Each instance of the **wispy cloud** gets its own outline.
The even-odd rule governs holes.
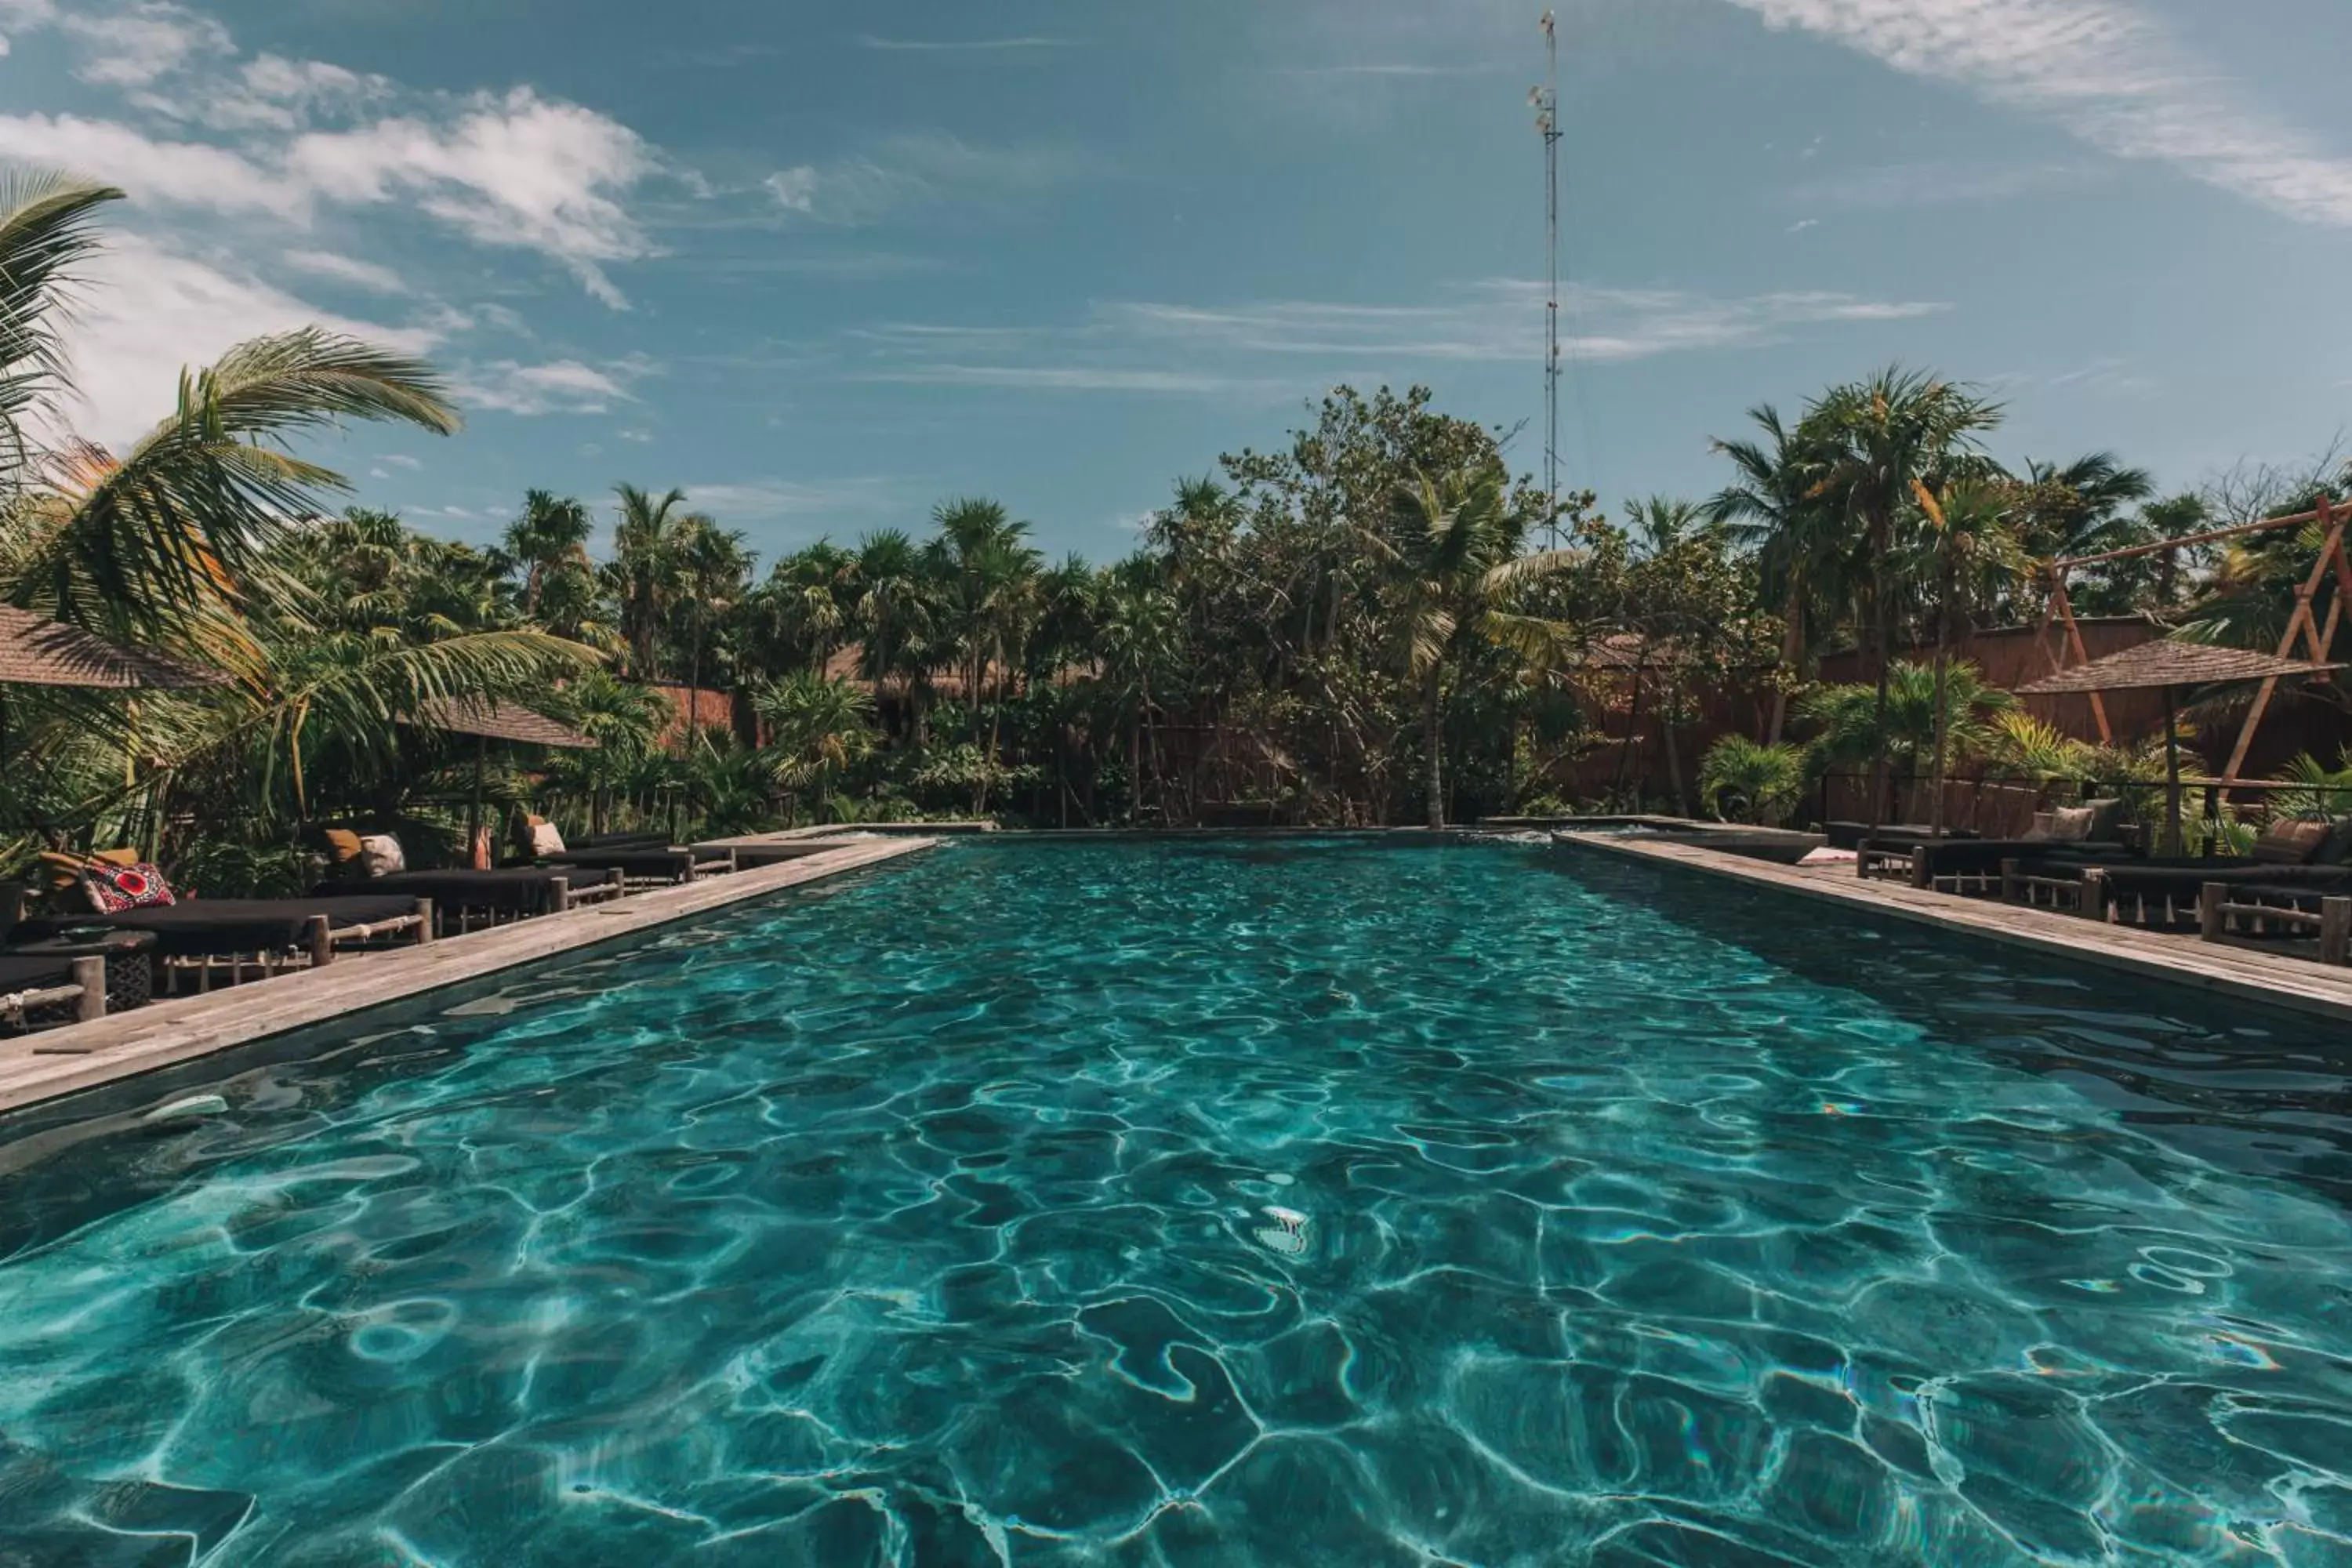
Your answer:
[[[384,294],[402,294],[409,291],[406,284],[397,272],[378,264],[329,251],[307,249],[288,250],[281,258],[284,264],[299,271]]]
[[[1506,68],[1501,63],[1447,65],[1409,62],[1370,62],[1280,68],[1276,74],[1297,77],[1357,77],[1405,79],[1442,78],[1487,74]]]
[[[1796,28],[1836,39],[1910,74],[1958,81],[1997,101],[2048,117],[2084,142],[2118,158],[2156,161],[2301,220],[2352,228],[2352,161],[2332,154],[2305,132],[2262,104],[2253,90],[2221,83],[2158,22],[2122,0],[1730,0],[1776,28]]]
[[[862,33],[856,40],[864,48],[879,51],[940,53],[997,53],[1021,51],[1066,49],[1077,47],[1077,40],[1060,37],[1024,36],[963,39],[929,39],[895,38]]]
[[[1538,357],[1543,284],[1496,279],[1451,291],[1432,303],[1399,306],[1286,300],[1219,306],[1132,301],[1097,304],[1074,325],[1034,327],[900,322],[861,329],[848,335],[866,355],[858,379],[1023,390],[1189,395],[1288,394],[1390,364],[1406,375],[1430,364],[1508,363]],[[1683,291],[1587,288],[1570,291],[1565,302],[1581,327],[1567,346],[1587,363],[1625,363],[1669,354],[1753,349],[1786,341],[1810,329],[1907,322],[1948,309],[1934,301],[1877,300],[1832,291],[1786,291],[1723,300]]]
[[[908,500],[908,480],[890,477],[856,477],[809,481],[766,477],[730,482],[698,483],[686,487],[689,503],[729,522],[780,521],[843,514],[866,515],[887,511]]]
[[[593,366],[573,358],[532,364],[506,360],[466,366],[453,379],[458,399],[471,405],[528,416],[562,414],[590,415],[606,412],[617,404],[635,401],[628,385],[655,369],[649,361],[635,357]]]
[[[0,154],[72,169],[121,184],[145,205],[268,218],[307,230],[324,208],[398,207],[485,247],[535,251],[570,270],[593,296],[617,307],[626,303],[604,268],[654,254],[656,248],[629,205],[634,192],[669,166],[630,128],[584,106],[542,97],[529,88],[464,95],[415,91],[329,63],[262,54],[245,60],[220,23],[167,0],[146,0],[108,10],[27,7],[20,2],[8,10],[15,26],[53,27],[82,53],[81,78],[121,96],[121,111],[109,115],[0,114]]]
[[[1804,180],[1790,191],[1791,199],[1801,204],[1875,210],[1980,204],[2081,189],[2099,181],[2099,171],[2084,163],[1999,165],[1945,161],[1868,166]]]
[[[775,172],[763,182],[769,195],[782,212],[816,223],[849,227],[875,225],[907,208],[999,210],[1034,199],[1093,171],[1092,161],[1073,149],[1051,145],[981,146],[944,133],[910,133],[887,139],[868,150],[823,163],[802,163]]]

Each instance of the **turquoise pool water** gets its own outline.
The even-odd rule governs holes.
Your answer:
[[[2342,1041],[1857,924],[1793,903],[1642,871],[1574,847],[1233,842],[965,846],[372,1033],[299,1061],[252,1057],[212,1075],[231,1113],[176,1135],[48,1115],[0,1124],[0,1562],[304,1564],[734,1564],[2336,1563],[2352,1558],[2352,1113]]]

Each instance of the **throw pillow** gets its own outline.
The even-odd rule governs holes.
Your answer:
[[[2099,816],[2098,808],[2093,805],[2075,807],[2059,808],[2051,813],[2053,840],[2069,842],[2081,842],[2086,840]]]
[[[390,835],[367,835],[361,837],[361,860],[367,876],[373,878],[394,874],[405,869],[404,853],[397,838]]]
[[[565,848],[564,841],[558,828],[551,822],[540,821],[531,826],[531,851],[535,857],[544,858],[563,853]]]
[[[142,862],[123,866],[108,863],[90,864],[82,873],[82,885],[94,908],[100,913],[118,913],[139,908],[173,905],[177,900],[166,879],[155,866]]]
[[[363,851],[362,835],[349,829],[329,828],[323,830],[322,836],[332,861],[339,866],[346,866],[361,858]]]
[[[2087,840],[2109,843],[2116,838],[2122,824],[2124,803],[2120,798],[2107,797],[2084,801],[2083,805],[2094,811],[2095,818],[2086,836]]]
[[[2024,840],[2035,842],[2050,841],[2057,837],[2054,829],[2054,814],[2048,812],[2037,812],[2033,816],[2030,829],[2022,836]]]
[[[2259,862],[2282,865],[2302,865],[2310,863],[2329,837],[2331,826],[2326,819],[2287,819],[2272,823],[2253,845],[2251,858]]]

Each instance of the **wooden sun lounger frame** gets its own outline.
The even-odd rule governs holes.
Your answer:
[[[2249,897],[2233,898],[2231,885],[2207,881],[2200,890],[2200,932],[2203,941],[2219,943],[2233,934],[2263,935],[2263,926],[2274,925],[2316,935],[2320,963],[2341,967],[2352,960],[2352,896],[2318,895],[2318,911],[2252,901]]]
[[[419,898],[412,914],[337,928],[328,914],[314,915],[306,921],[303,940],[299,948],[257,952],[159,960],[165,995],[177,994],[180,977],[194,973],[198,994],[208,994],[215,975],[226,969],[230,985],[244,984],[249,969],[259,972],[253,977],[266,980],[285,973],[330,966],[340,949],[359,945],[381,937],[410,932],[413,945],[425,945],[436,940],[436,913],[433,900]]]
[[[76,1022],[88,1022],[107,1016],[106,959],[93,954],[69,960],[71,981],[62,985],[35,988],[0,996],[0,1019],[20,1024],[34,1011],[68,1003],[77,1004]]]
[[[629,889],[625,878],[617,877],[604,884],[573,889],[565,876],[551,877],[548,914],[560,914],[572,908],[611,900],[625,896]],[[490,906],[445,902],[438,929],[443,935],[465,935],[477,929],[473,920],[478,912],[485,917],[480,929],[489,929],[538,916],[513,910],[501,910]],[[432,900],[419,900],[430,908]]]

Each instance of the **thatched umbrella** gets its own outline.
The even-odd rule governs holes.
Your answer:
[[[2168,811],[2173,853],[2181,850],[2181,798],[2178,713],[2182,689],[2259,681],[2278,678],[2317,675],[2340,668],[2341,665],[2294,660],[2249,650],[2159,638],[2061,672],[2019,689],[2019,695],[2079,694],[2138,689],[2160,689],[2165,701],[2168,761]]]
[[[428,700],[403,721],[477,738],[475,775],[468,821],[467,852],[470,857],[478,839],[488,742],[497,740],[577,750],[595,750],[599,742],[580,731],[518,704],[494,699],[456,698]]]
[[[123,648],[72,626],[16,607],[0,605],[0,684],[112,689],[179,689],[229,684],[232,678],[222,672],[201,668],[160,655]]]

